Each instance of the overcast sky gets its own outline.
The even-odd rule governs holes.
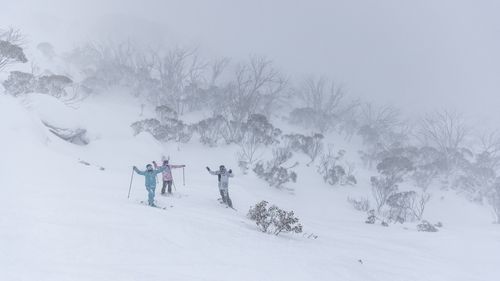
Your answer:
[[[414,113],[439,108],[463,110],[467,114],[489,119],[492,123],[500,124],[500,1],[488,0],[411,0],[311,0],[307,1],[287,0],[140,0],[76,1],[54,0],[34,1],[18,0],[0,4],[0,26],[15,26],[23,28],[33,42],[50,41],[64,49],[82,40],[101,40],[105,38],[131,38],[156,44],[151,35],[157,35],[169,43],[199,45],[210,54],[241,58],[251,54],[264,54],[271,58],[286,72],[297,77],[311,74],[328,76],[343,84],[351,94],[384,104],[392,104]]]

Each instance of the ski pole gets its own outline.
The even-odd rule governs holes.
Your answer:
[[[172,183],[175,191],[177,191],[176,188],[175,182],[172,178]]]
[[[133,180],[134,173],[134,169],[132,169],[132,171],[130,183],[128,194],[128,197],[126,198],[130,198],[131,189]]]
[[[185,186],[185,169],[183,166],[183,186]]]

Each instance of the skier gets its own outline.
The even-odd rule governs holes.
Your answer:
[[[156,186],[156,175],[163,172],[166,168],[167,167],[159,167],[161,168],[155,170],[151,164],[147,164],[146,169],[145,171],[141,171],[135,166],[133,167],[134,171],[140,175],[145,176],[145,183],[146,189],[148,192],[148,204],[153,207],[157,207],[154,203],[154,199]]]
[[[231,199],[230,198],[228,193],[228,189],[229,177],[233,177],[234,176],[231,169],[227,171],[224,165],[221,165],[218,171],[211,171],[210,167],[205,167],[210,174],[219,176],[218,177],[218,185],[219,189],[222,199],[223,203],[227,204],[229,207],[233,208]]]
[[[172,194],[172,190],[171,189],[173,182],[173,178],[172,174],[171,169],[179,168],[183,168],[187,166],[185,165],[173,165],[169,164],[169,160],[168,159],[164,159],[161,167],[164,167],[165,169],[163,172],[163,184],[162,188],[161,193],[163,196],[165,194],[165,190],[168,185],[168,195]],[[157,163],[154,160],[153,163],[156,170],[158,167]]]

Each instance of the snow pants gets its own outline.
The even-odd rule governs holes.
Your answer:
[[[219,189],[220,193],[220,194],[222,198],[223,203],[227,204],[229,207],[233,207],[232,204],[232,202],[230,198],[228,193],[228,189]]]
[[[165,194],[165,191],[168,185],[168,193],[171,194],[172,192],[172,185],[173,181],[172,180],[166,181],[164,179],[162,188],[161,193],[161,194]]]
[[[146,186],[146,190],[148,191],[148,204],[150,205],[154,205],[155,189],[157,187],[153,186]]]

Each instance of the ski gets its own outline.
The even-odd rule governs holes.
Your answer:
[[[219,204],[224,205],[227,207],[225,208],[230,208],[234,210],[235,211],[236,211],[238,210],[233,207],[229,206],[224,202],[223,202],[221,198],[216,199],[218,200]]]
[[[149,205],[148,203],[144,201],[140,201],[141,204],[151,207],[163,210],[167,210],[167,207],[161,206],[156,205],[154,206]],[[170,208],[174,207],[171,204]]]

